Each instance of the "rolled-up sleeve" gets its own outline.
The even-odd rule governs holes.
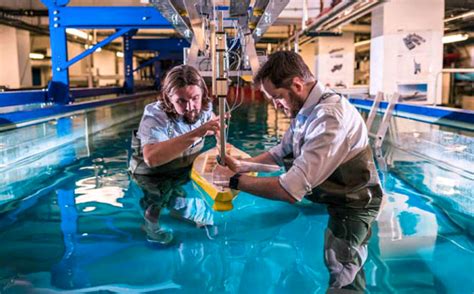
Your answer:
[[[281,166],[283,166],[283,158],[292,152],[292,143],[293,131],[293,127],[290,127],[285,133],[283,137],[281,142],[277,145],[273,147],[268,151],[276,163],[280,165]]]
[[[287,173],[281,175],[279,180],[282,187],[297,200],[301,201],[306,194],[310,193],[312,189],[326,180],[345,159],[350,149],[349,144],[346,138],[346,132],[340,119],[333,115],[327,114],[323,114],[308,125],[301,150],[301,154],[295,159],[293,165]]]

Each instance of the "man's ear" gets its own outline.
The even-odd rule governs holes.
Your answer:
[[[295,93],[300,94],[303,92],[305,83],[304,84],[304,80],[297,76],[295,77],[293,77],[292,82],[291,88]]]

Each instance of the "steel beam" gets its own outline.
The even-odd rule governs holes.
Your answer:
[[[123,28],[118,31],[94,45],[80,54],[73,58],[67,62],[66,63],[62,69],[63,70],[70,67],[71,66],[77,62],[88,56],[93,53],[99,48],[101,48],[108,44],[112,41],[119,37],[124,35],[132,30],[131,28]]]
[[[97,29],[131,27],[140,28],[172,28],[170,22],[161,15],[159,11],[152,7],[57,7],[52,9],[58,19],[56,23],[61,27],[72,28]]]
[[[130,40],[130,44],[131,50],[136,51],[169,51],[172,49],[176,51],[182,52],[183,48],[189,47],[189,43],[185,39],[173,38],[169,38],[167,39],[134,39]]]

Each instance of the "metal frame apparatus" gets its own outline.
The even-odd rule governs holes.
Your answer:
[[[48,7],[51,49],[52,77],[47,89],[18,91],[9,91],[0,93],[0,107],[7,107],[30,104],[38,104],[49,103],[46,108],[42,106],[33,110],[14,110],[9,113],[0,113],[0,129],[8,129],[21,126],[30,121],[35,121],[46,119],[80,109],[86,109],[103,105],[122,102],[128,99],[134,99],[143,95],[128,96],[104,99],[93,103],[83,102],[72,105],[62,106],[73,102],[77,98],[126,93],[133,93],[134,87],[133,73],[147,66],[155,66],[155,79],[158,84],[161,71],[160,61],[164,59],[171,60],[182,59],[182,51],[184,47],[189,46],[187,40],[174,38],[164,39],[134,39],[133,37],[139,28],[173,28],[155,7],[66,7],[70,0],[41,0]],[[124,87],[109,87],[70,89],[69,76],[69,67],[76,63],[121,36],[124,41]],[[66,28],[93,29],[115,29],[116,32],[71,59],[68,59]],[[147,51],[158,52],[157,56],[133,69],[133,53],[137,51]],[[85,19],[84,15],[90,16]]]
[[[165,59],[170,60],[182,60],[182,53],[184,48],[189,46],[189,43],[184,39],[173,38],[165,39],[133,39],[133,34],[136,34],[136,29],[124,35],[124,54],[125,78],[124,91],[127,93],[132,93],[134,89],[134,82],[133,73],[152,64],[155,68],[155,82],[158,86],[160,82],[161,65],[160,61]],[[139,51],[153,51],[157,53],[157,56],[134,68],[133,67],[133,53]]]
[[[43,4],[47,6],[49,13],[49,20],[51,47],[52,53],[51,59],[53,71],[52,79],[48,88],[48,101],[57,103],[66,104],[74,101],[74,97],[70,95],[69,78],[69,67],[80,60],[106,45],[118,37],[124,37],[125,86],[126,92],[131,92],[133,88],[133,73],[132,69],[133,53],[132,48],[129,44],[131,38],[138,28],[172,28],[171,24],[161,15],[159,11],[152,7],[67,7],[69,0],[42,0]],[[66,28],[99,29],[118,29],[115,33],[68,61]],[[93,16],[85,19],[84,15]]]

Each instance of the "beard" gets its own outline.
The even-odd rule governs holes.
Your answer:
[[[190,125],[194,124],[199,120],[201,113],[195,110],[192,111],[184,113],[183,118],[184,122]]]
[[[289,109],[285,109],[285,114],[291,118],[296,118],[297,115],[303,106],[304,105],[304,101],[292,90],[290,90],[289,93]]]

